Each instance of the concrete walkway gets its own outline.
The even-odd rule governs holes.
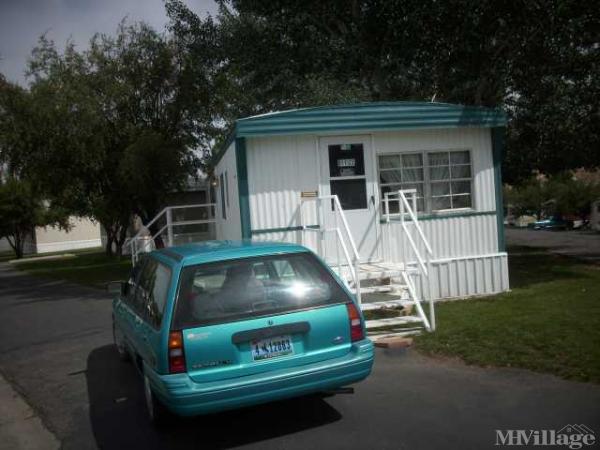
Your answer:
[[[0,449],[13,450],[27,449],[28,450],[45,450],[58,449],[61,445],[54,435],[48,430],[45,427],[40,419],[33,410],[10,385],[0,374]]]

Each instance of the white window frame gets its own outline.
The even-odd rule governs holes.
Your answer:
[[[218,175],[219,183],[219,202],[221,209],[221,219],[223,220],[227,220],[227,213],[225,195],[225,183],[224,178],[225,174],[226,173],[222,172]]]
[[[382,191],[382,187],[393,185],[406,184],[423,184],[423,193],[424,211],[418,211],[418,215],[430,215],[476,211],[475,197],[474,170],[473,151],[469,148],[452,148],[450,149],[435,149],[401,152],[382,152],[376,154],[377,166],[377,179],[378,187],[382,203],[385,197]],[[429,166],[428,155],[435,153],[448,153],[448,167],[450,171],[450,178],[447,180],[436,180],[432,182],[446,182],[450,183],[450,189],[452,189],[452,182],[463,181],[470,181],[470,193],[465,193],[461,195],[470,195],[471,199],[471,207],[465,207],[433,210],[432,205],[432,183],[430,176],[430,168],[435,166]],[[401,170],[404,168],[422,168],[423,172],[423,181],[417,182],[403,182],[381,183],[381,172],[397,170]],[[454,152],[469,152],[469,164],[454,164],[460,166],[470,166],[470,178],[452,178],[451,169],[451,158],[450,154]],[[396,168],[380,168],[380,156],[400,156],[401,166]],[[421,155],[422,161],[422,167],[406,167],[402,166],[402,155],[414,155],[416,154]],[[450,197],[451,205],[453,195],[451,191],[447,195],[434,196],[437,197]],[[395,213],[390,216],[399,215],[399,213]],[[382,215],[386,212],[382,209]]]
[[[424,152],[414,151],[413,152],[391,153],[381,153],[377,154],[377,177],[378,187],[382,204],[384,201],[385,195],[382,191],[382,187],[393,186],[405,184],[410,184],[412,185],[419,184],[423,185],[423,197],[418,197],[423,199],[424,210],[419,212],[420,215],[427,212],[427,186],[426,175],[427,167],[425,164],[425,156]],[[423,180],[414,182],[405,182],[401,180],[400,182],[393,182],[381,183],[381,172],[402,170],[404,169],[421,169],[423,172]],[[399,156],[401,162],[401,166],[397,168],[380,168],[380,156]],[[421,155],[422,166],[412,166],[404,167],[402,164],[402,155]]]

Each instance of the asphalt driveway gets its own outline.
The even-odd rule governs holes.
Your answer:
[[[177,420],[168,431],[158,432],[148,426],[144,413],[140,383],[132,366],[118,361],[110,337],[110,300],[102,292],[66,283],[40,280],[11,270],[5,265],[0,265],[0,371],[21,392],[66,449],[173,448],[309,448],[380,449],[491,448],[495,444],[495,429],[559,429],[569,423],[583,423],[600,434],[600,385],[569,382],[554,377],[518,370],[469,367],[457,362],[432,360],[411,352],[378,351],[373,376],[357,386],[355,395],[342,395],[325,399],[314,397],[298,399],[204,417]]]

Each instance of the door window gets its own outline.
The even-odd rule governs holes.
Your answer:
[[[329,159],[330,177],[364,176],[365,174],[364,156],[363,145],[361,144],[342,144],[340,145],[329,145]]]
[[[337,195],[340,201],[341,206],[343,210],[348,210],[367,209],[367,202],[366,183],[365,179],[353,179],[351,180],[331,180],[330,183],[331,195]]]
[[[365,169],[364,151],[363,144],[358,143],[356,144],[337,144],[328,146],[330,185],[330,189],[331,195],[338,195],[342,209],[347,210],[368,209]]]

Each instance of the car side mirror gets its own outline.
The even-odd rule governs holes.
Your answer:
[[[127,287],[127,286],[126,282],[120,281],[114,281],[107,283],[107,290],[109,294],[115,295],[119,295],[123,296],[126,295]]]

